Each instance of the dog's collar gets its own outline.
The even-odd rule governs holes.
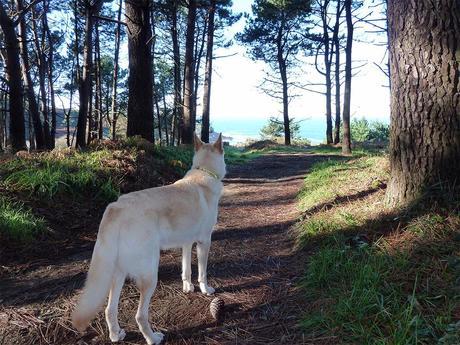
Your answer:
[[[196,170],[199,170],[204,172],[210,176],[211,177],[217,180],[220,180],[219,175],[213,171],[202,167],[195,167]]]

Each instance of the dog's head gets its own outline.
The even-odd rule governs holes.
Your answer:
[[[204,143],[195,133],[194,138],[194,145],[195,153],[193,159],[193,168],[203,168],[208,170],[214,173],[218,176],[220,180],[225,176],[226,172],[226,167],[224,159],[224,151],[222,138],[222,134],[220,134],[216,142],[212,144]]]

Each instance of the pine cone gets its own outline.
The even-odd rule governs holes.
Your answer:
[[[214,319],[218,321],[219,320],[222,318],[224,310],[225,303],[224,300],[218,297],[217,297],[213,299],[210,304],[210,312]]]

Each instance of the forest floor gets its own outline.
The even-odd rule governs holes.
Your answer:
[[[290,230],[298,220],[297,196],[302,186],[304,178],[312,164],[332,156],[304,153],[275,153],[258,157],[244,164],[230,166],[221,203],[218,224],[213,235],[208,274],[210,285],[216,288],[216,295],[226,302],[224,317],[221,322],[215,322],[209,312],[210,297],[197,292],[189,294],[183,293],[180,275],[180,250],[162,251],[159,274],[159,284],[151,303],[151,321],[155,330],[166,333],[165,344],[321,344],[334,343],[334,337],[310,339],[301,330],[299,323],[306,311],[304,293],[298,284],[304,275],[307,251],[295,250],[295,240]],[[4,251],[0,275],[0,344],[109,344],[108,333],[101,313],[84,336],[78,335],[70,326],[69,315],[74,306],[76,294],[83,284],[104,203],[80,204],[70,203],[66,205],[61,199],[59,208],[50,203],[34,205],[54,228],[64,227],[73,229],[75,236],[36,244],[25,249]],[[120,305],[120,325],[128,332],[123,344],[140,344],[145,343],[134,320],[139,295],[134,285],[128,282],[124,287]],[[193,260],[192,277],[196,283],[196,259]]]

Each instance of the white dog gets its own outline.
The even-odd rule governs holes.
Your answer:
[[[163,334],[152,331],[148,315],[149,303],[157,284],[160,249],[182,248],[182,276],[184,292],[192,292],[194,287],[191,281],[191,251],[193,243],[197,243],[197,251],[199,276],[198,280],[201,292],[210,295],[214,293],[214,289],[207,284],[207,262],[211,241],[212,230],[217,221],[218,204],[223,187],[222,180],[226,172],[224,158],[222,136],[213,144],[205,144],[195,135],[194,141],[195,151],[192,168],[188,171],[184,178],[169,186],[148,189],[123,195],[106,209],[101,222],[85,286],[76,309],[73,313],[72,320],[74,327],[83,332],[105,302],[105,298],[109,295],[108,303],[105,313],[111,340],[115,342],[122,340],[125,335],[118,322],[118,304],[122,287],[127,277],[133,278],[140,291],[140,300],[136,316],[139,328],[149,345],[162,343]]]

